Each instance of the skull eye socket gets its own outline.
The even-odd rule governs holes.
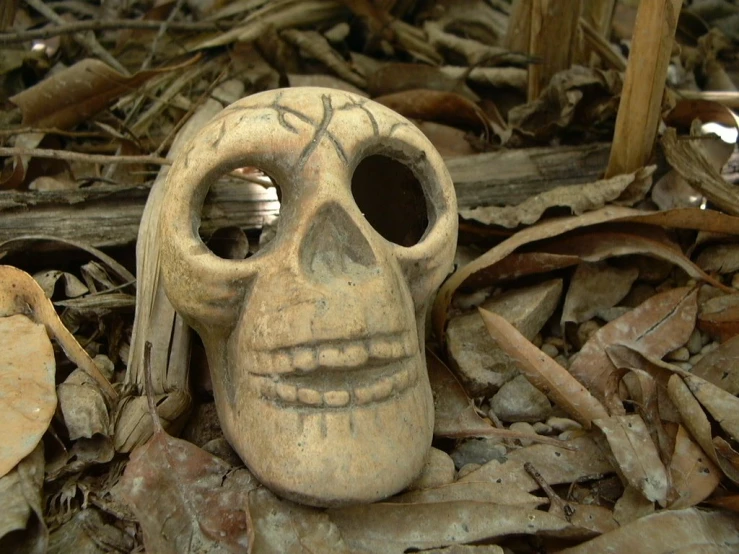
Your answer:
[[[264,172],[255,167],[245,167],[236,170],[230,174],[222,175],[208,191],[201,216],[202,224],[197,231],[201,239],[211,252],[220,258],[236,260],[243,259],[257,252],[270,241],[275,234],[281,208],[281,189]],[[253,216],[243,214],[246,201],[253,204]],[[241,227],[231,226],[232,219],[240,219],[245,224]],[[238,202],[229,202],[233,198],[238,198]]]
[[[352,192],[355,202],[366,219],[383,238],[398,245],[409,247],[419,243],[428,226],[429,220],[427,201],[421,184],[411,169],[399,161],[383,155],[372,155],[363,159],[357,166],[352,177]]]

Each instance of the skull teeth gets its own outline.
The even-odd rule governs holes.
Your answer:
[[[251,372],[258,375],[305,373],[321,368],[334,369],[345,369],[360,368],[369,364],[384,363],[409,357],[418,352],[417,340],[414,333],[403,333],[352,341],[332,341],[310,347],[306,346],[291,347],[268,351],[253,351],[254,361]]]
[[[260,396],[266,399],[290,405],[310,407],[330,407],[337,408],[351,405],[364,405],[385,400],[395,394],[402,393],[417,381],[416,364],[402,363],[397,368],[395,364],[381,368],[385,376],[375,379],[369,384],[364,384],[349,389],[321,391],[306,385],[287,382],[276,376],[271,377],[259,375],[252,375]],[[388,370],[393,370],[392,374],[387,376]]]

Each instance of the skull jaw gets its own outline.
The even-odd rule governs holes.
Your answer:
[[[321,507],[328,507],[377,501],[392,495],[406,488],[421,472],[431,445],[434,421],[433,400],[422,354],[418,353],[417,358],[419,376],[415,383],[403,392],[378,403],[340,408],[304,408],[280,405],[259,396],[254,387],[248,387],[248,380],[240,379],[236,387],[237,406],[227,403],[228,395],[216,388],[216,403],[225,436],[247,466],[262,483],[281,496],[300,503]]]

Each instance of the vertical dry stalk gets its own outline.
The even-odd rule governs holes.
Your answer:
[[[528,101],[535,100],[548,84],[555,73],[567,69],[571,66],[577,38],[578,25],[581,8],[581,0],[533,0],[531,4],[529,54],[540,59],[540,63],[529,66]]]
[[[621,100],[616,122],[613,144],[606,177],[632,172],[644,166],[651,153],[658,126],[667,70],[682,0],[650,0],[639,4]]]
[[[533,0],[514,0],[512,7],[505,39],[505,47],[514,52],[528,52],[530,40],[531,18],[531,13]]]
[[[581,24],[587,38],[579,45],[576,63],[581,63],[585,65],[591,65],[597,62],[598,57],[592,54],[600,54],[593,44],[594,37],[587,37],[589,32],[597,33],[600,44],[607,44],[610,33],[617,0],[588,0],[582,5]],[[608,56],[608,52],[604,55]]]

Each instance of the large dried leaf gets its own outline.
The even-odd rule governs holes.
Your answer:
[[[581,323],[592,318],[602,310],[613,307],[627,295],[638,276],[639,272],[637,268],[620,268],[609,266],[606,262],[586,263],[580,263],[570,281],[562,312],[561,322],[566,323],[570,322]]]
[[[354,549],[381,554],[401,554],[411,549],[424,549],[487,540],[514,534],[533,534],[560,531],[571,527],[566,521],[545,512],[518,507],[479,502],[458,501],[444,503],[410,504],[379,503],[333,510],[327,512],[340,531],[347,544]]]
[[[285,500],[281,500],[265,488],[259,487],[248,493],[248,509],[250,524],[253,528],[253,542],[249,552],[253,554],[351,554],[352,552],[346,545],[337,527],[326,513],[321,510],[301,506]]]
[[[671,479],[671,488],[668,498],[668,508],[674,510],[691,507],[705,500],[717,487],[721,478],[721,472],[696,443],[692,440],[682,425],[678,429],[675,442],[675,447],[669,468]]]
[[[186,441],[171,437],[160,429],[146,444],[134,450],[121,481],[121,491],[142,527],[147,551],[161,553],[206,552],[210,553],[243,552],[249,547],[246,510],[248,492],[259,485],[245,469],[235,470],[227,463]]]
[[[685,208],[662,212],[646,212],[625,208],[608,206],[600,210],[573,217],[549,220],[520,231],[473,261],[459,269],[444,283],[436,297],[432,313],[432,322],[436,336],[443,341],[449,306],[456,291],[478,272],[494,270],[495,266],[520,247],[541,240],[558,236],[573,230],[613,221],[629,221],[667,227],[708,231],[733,234],[739,234],[739,218],[726,215],[715,211]]]
[[[657,502],[662,506],[666,505],[666,501],[669,483],[666,470],[660,459],[657,449],[641,416],[635,415],[615,416],[594,421],[595,425],[599,427],[605,436],[622,475],[629,484],[640,491],[648,500]]]
[[[43,495],[44,473],[44,447],[39,443],[31,453],[17,464],[10,473],[0,478],[0,500],[2,507],[0,511],[0,551],[9,553],[30,554],[43,554],[47,551],[48,531],[44,518]]]
[[[53,348],[43,326],[32,321],[23,314],[0,318],[0,419],[2,426],[0,437],[0,477],[7,474],[16,464],[35,449],[49,425],[57,405],[55,385],[55,362]]]
[[[515,206],[493,206],[462,209],[459,212],[462,217],[480,222],[487,225],[496,225],[508,228],[514,228],[520,225],[530,225],[539,220],[547,209],[557,207],[568,207],[575,215],[601,208],[608,203],[623,204],[633,204],[643,198],[651,186],[651,176],[655,168],[651,166],[631,174],[625,174],[587,184],[560,186],[529,198]],[[617,201],[622,197],[629,197],[627,202]]]
[[[731,294],[720,297],[713,298],[703,303],[701,307],[701,311],[698,317],[698,328],[717,338],[721,341],[725,341],[739,334],[739,294]]]
[[[607,390],[612,381],[616,369],[610,359],[606,350],[610,345],[625,344],[644,354],[657,358],[661,357],[686,343],[692,332],[697,311],[697,290],[685,287],[670,290],[653,296],[635,309],[612,321],[597,331],[588,341],[574,359],[569,369],[570,373],[588,388],[598,398],[605,399]],[[618,410],[618,401],[609,402],[609,409]]]
[[[566,449],[549,445],[534,445],[509,452],[503,462],[493,460],[461,478],[458,482],[492,482],[510,486],[516,486],[527,492],[537,490],[539,485],[523,466],[527,463],[532,464],[541,475],[544,481],[552,485],[574,482],[585,477],[615,472],[614,467],[591,435],[584,435],[567,442],[572,449]]]
[[[587,428],[591,426],[593,420],[608,417],[606,410],[569,372],[531,343],[517,330],[503,318],[491,312],[481,309],[480,313],[490,334],[507,354],[517,362],[520,370],[532,384],[547,395],[555,403]]]
[[[183,64],[158,70],[142,71],[130,77],[126,77],[98,59],[84,59],[14,96],[10,100],[22,110],[24,125],[35,127],[69,129],[81,122],[86,121],[109,106],[119,97],[130,92],[158,73],[178,70],[197,61],[197,57]],[[53,102],[48,101],[53,98]]]
[[[701,378],[687,373],[683,373],[682,377],[690,390],[696,398],[711,415],[726,433],[727,433],[735,440],[739,440],[739,398],[715,385]]]
[[[408,492],[388,499],[388,502],[407,504],[436,503],[459,501],[472,501],[524,507],[533,509],[545,503],[545,499],[532,495],[515,485],[510,485],[492,482],[468,482],[461,481],[437,487]]]
[[[713,462],[717,464],[724,474],[735,483],[739,483],[739,469],[732,464],[732,454],[730,450],[718,451],[714,442],[710,423],[699,403],[679,375],[673,375],[668,382],[668,392],[670,398],[678,410],[685,426],[689,430],[691,435]]]
[[[664,511],[640,518],[635,521],[578,546],[559,551],[563,554],[602,554],[606,552],[621,553],[638,553],[661,554],[684,553],[729,554],[739,550],[739,519],[729,514],[718,511],[709,512],[690,508],[685,510],[671,511]]]
[[[733,395],[739,394],[739,372],[736,368],[736,362],[739,357],[739,336],[736,336],[723,343],[716,349],[703,355],[699,362],[693,366],[692,373],[697,376],[702,378]]]

